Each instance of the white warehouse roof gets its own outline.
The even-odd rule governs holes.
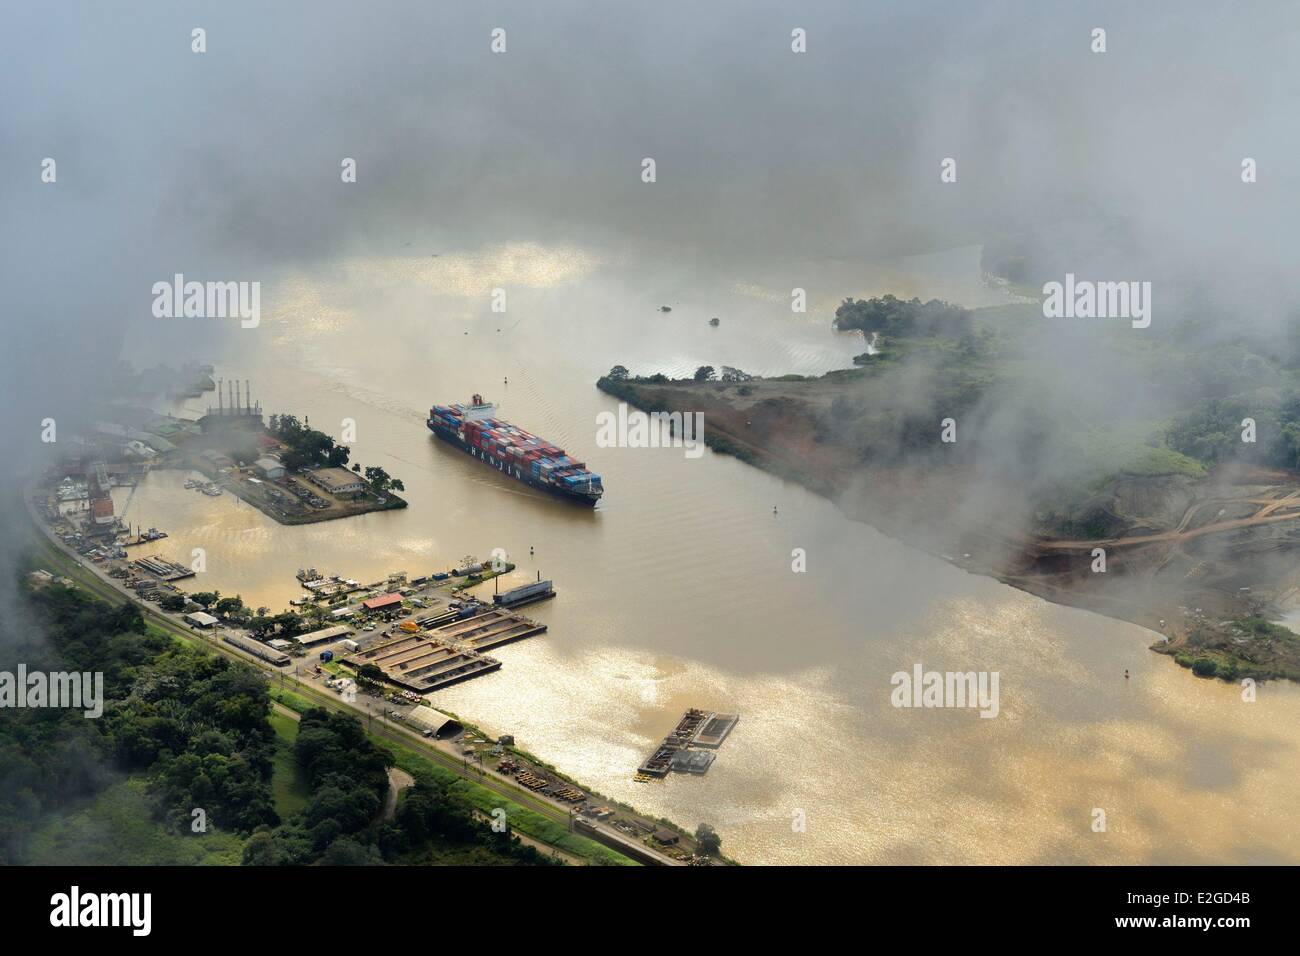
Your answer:
[[[345,625],[339,625],[296,636],[294,639],[304,646],[308,646],[340,638],[352,633],[352,628]]]

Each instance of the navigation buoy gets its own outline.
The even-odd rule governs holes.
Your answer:
[[[1130,670],[1126,669],[1124,675],[1126,680],[1128,680],[1130,676],[1129,671]]]

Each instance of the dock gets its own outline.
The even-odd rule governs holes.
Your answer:
[[[419,693],[429,692],[475,676],[498,669],[502,663],[494,658],[468,651],[462,651],[433,639],[421,632],[397,637],[344,658],[343,662],[359,670],[363,665],[372,664],[378,667],[390,682]]]
[[[472,617],[440,623],[441,614],[432,620],[439,622],[425,632],[428,637],[445,643],[464,646],[478,653],[547,631],[546,627],[526,617],[497,608],[485,608]]]
[[[520,615],[491,607],[471,617],[459,618],[457,611],[435,612],[423,616],[423,622],[430,629],[400,634],[390,640],[373,645],[342,660],[355,669],[373,663],[390,682],[419,693],[425,693],[498,669],[502,662],[487,655],[485,651],[544,632],[547,627]]]
[[[188,567],[169,561],[157,556],[134,559],[133,565],[153,575],[163,581],[175,581],[195,576],[195,571]]]

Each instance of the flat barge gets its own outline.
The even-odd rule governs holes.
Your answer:
[[[664,778],[670,771],[703,774],[708,770],[716,756],[712,751],[718,748],[739,719],[738,715],[717,713],[691,708],[686,712],[673,730],[638,769],[634,780],[644,782],[652,778]]]

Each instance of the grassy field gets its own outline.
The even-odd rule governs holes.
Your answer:
[[[292,692],[272,686],[270,694],[272,700],[297,713],[302,714],[318,706],[305,698]]]
[[[240,865],[243,842],[238,836],[209,827],[208,833],[178,835],[170,832],[152,817],[152,808],[142,779],[130,778],[108,788],[87,806],[61,815],[43,824],[32,838],[30,863],[36,865],[122,865],[145,866],[170,865]]]
[[[310,786],[303,776],[292,749],[298,735],[298,722],[290,717],[281,713],[274,712],[269,716],[269,721],[276,733],[277,741],[272,782],[272,789],[276,810],[283,818],[305,807],[310,797]]]

